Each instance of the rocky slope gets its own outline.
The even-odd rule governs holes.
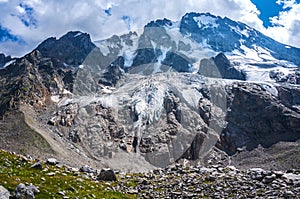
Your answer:
[[[92,165],[104,165],[117,169],[132,171],[143,171],[166,166],[182,159],[186,159],[206,164],[212,162],[227,165],[232,163],[247,168],[247,163],[237,160],[261,147],[274,149],[274,157],[282,152],[275,147],[284,142],[294,142],[298,148],[297,141],[300,137],[300,121],[298,73],[299,49],[285,46],[276,42],[244,24],[208,14],[189,13],[176,23],[166,19],[154,21],[146,25],[141,35],[131,32],[126,35],[112,37],[94,44],[87,33],[70,32],[58,39],[50,38],[43,42],[29,54],[0,70],[0,108],[1,122],[6,123],[0,133],[5,139],[1,141],[1,148],[23,151],[25,147],[28,153],[36,154],[39,149],[49,148],[49,155],[53,153],[63,161],[77,165],[87,161]],[[279,169],[300,168],[300,162],[283,161],[290,158],[282,156],[283,160],[269,168]],[[45,144],[32,145],[13,139],[17,133],[28,139],[39,135]],[[28,130],[21,132],[12,128],[8,118],[20,120]],[[280,71],[285,71],[286,82],[281,81]],[[19,110],[25,117],[16,117]],[[256,58],[248,57],[254,53],[258,54]],[[299,150],[294,150],[297,158]],[[252,81],[257,77],[259,81]]]
[[[233,166],[212,165],[205,167],[198,165],[190,166],[188,161],[184,161],[184,164],[173,164],[163,169],[158,169],[148,172],[134,174],[125,172],[114,171],[107,169],[97,170],[86,165],[80,168],[75,168],[60,164],[53,159],[50,159],[46,162],[29,159],[28,157],[13,155],[0,150],[0,169],[6,172],[0,172],[0,179],[3,186],[0,185],[0,195],[2,199],[8,199],[10,194],[15,198],[49,198],[53,197],[62,198],[84,197],[91,198],[296,198],[300,197],[300,175],[299,170],[277,171],[273,171],[257,168],[253,168],[246,170],[241,170],[237,169]],[[13,176],[16,178],[7,178],[7,176]]]

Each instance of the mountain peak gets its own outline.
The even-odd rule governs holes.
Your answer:
[[[96,47],[91,40],[90,35],[86,33],[83,33],[79,31],[71,31],[66,34],[61,37],[62,38],[57,39],[54,37],[49,38],[40,44],[37,48],[37,50],[39,50],[43,56],[60,60],[60,61],[65,63],[68,65],[80,65],[91,51]]]
[[[219,17],[212,15],[209,13],[196,13],[188,13],[182,17],[180,28],[180,32],[188,37],[198,43],[204,43],[212,49],[217,52],[229,52],[238,51],[243,54],[246,54],[245,49],[248,50],[257,52],[257,47],[261,49],[266,52],[272,57],[279,60],[285,60],[289,62],[292,62],[296,65],[300,65],[300,58],[299,60],[300,49],[294,48],[287,48],[284,44],[277,42],[271,38],[252,28],[243,23],[234,21],[226,17],[224,18]]]
[[[171,24],[173,24],[171,20],[164,18],[165,19],[160,19],[153,21],[149,22],[145,27],[145,28],[156,27],[171,26],[173,25]]]

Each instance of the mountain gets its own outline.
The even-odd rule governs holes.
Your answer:
[[[154,73],[171,69],[180,72],[190,72],[198,70],[202,59],[216,56],[222,52],[230,60],[233,67],[242,72],[247,80],[252,81],[272,81],[277,79],[272,74],[279,73],[283,81],[291,76],[299,79],[299,72],[300,58],[299,60],[300,49],[279,43],[256,30],[240,22],[236,22],[226,18],[217,17],[207,13],[188,13],[178,22],[174,22],[167,19],[152,21],[145,26],[142,34],[138,37],[136,33],[130,33],[129,35],[115,36],[110,39],[96,42],[101,51],[106,53],[111,56],[112,48],[114,53],[113,59],[123,58],[125,68],[132,73],[140,72]],[[156,67],[147,67],[148,64],[155,64]]]
[[[133,32],[99,41],[93,42],[88,34],[75,31],[71,31],[59,38],[50,38],[42,42],[36,49],[0,70],[0,111],[2,126],[0,146],[11,151],[25,151],[36,156],[40,152],[48,156],[55,156],[63,162],[78,165],[86,163],[134,171],[142,171],[164,166],[186,159],[201,164],[234,164],[241,167],[247,167],[249,163],[239,160],[248,155],[254,165],[267,168],[278,169],[300,168],[298,139],[300,139],[300,101],[299,76],[300,50],[277,42],[242,23],[204,13],[188,13],[177,23],[164,18],[148,23],[140,34]],[[261,147],[266,149],[259,158],[252,154]],[[266,163],[269,157],[273,158],[273,163]],[[15,128],[17,122],[24,128]]]
[[[10,56],[5,56],[5,54],[1,53],[0,53],[0,69],[10,64],[14,61],[14,60],[15,59]]]

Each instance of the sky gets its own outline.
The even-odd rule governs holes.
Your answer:
[[[72,0],[63,0],[59,1],[55,0],[0,0],[0,51],[8,55],[17,56],[21,56],[31,51],[40,43],[49,37],[59,37],[71,30],[77,30],[89,33],[94,41],[107,38],[115,34],[123,34],[130,30],[134,31],[141,30],[145,24],[153,20],[161,18],[167,18],[178,22],[184,14],[188,12],[207,12],[222,17],[226,16],[234,20],[243,22],[280,42],[300,48],[300,0],[178,0],[174,1],[166,0]]]

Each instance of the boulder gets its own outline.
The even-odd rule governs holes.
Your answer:
[[[50,165],[56,165],[60,162],[56,159],[54,158],[49,158],[49,160],[48,158],[46,163]]]
[[[41,169],[42,171],[43,167],[40,161],[35,163],[31,166],[31,168],[36,169]]]
[[[104,168],[102,169],[101,169],[100,173],[97,177],[97,180],[110,181],[116,181],[117,179],[115,174],[113,170],[109,168]]]
[[[35,186],[31,184],[28,186],[27,186],[22,183],[18,184],[20,185],[17,185],[16,189],[14,191],[13,199],[33,199],[35,198],[34,194],[37,193],[39,193],[39,190]]]
[[[244,73],[234,68],[234,67],[223,53],[219,53],[216,57],[213,57],[209,59],[205,59],[201,60],[199,69],[198,73],[204,76],[209,77],[218,78],[231,79],[246,80],[246,77]]]
[[[2,186],[0,184],[0,199],[9,199],[10,198],[10,194],[9,191]]]

